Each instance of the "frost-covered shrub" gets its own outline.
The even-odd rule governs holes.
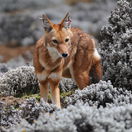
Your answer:
[[[0,127],[7,128],[14,126],[18,123],[20,123],[20,120],[21,118],[19,114],[18,110],[16,110],[13,106],[9,106],[0,101]]]
[[[28,98],[30,99],[27,99],[17,106],[17,108],[14,107],[16,106],[11,105],[7,105],[7,104],[1,101],[0,102],[0,126],[4,128],[9,128],[16,125],[16,124],[20,123],[22,119],[23,119],[30,123],[30,124],[34,122],[39,116],[41,114],[52,113],[56,110],[58,110],[53,104],[49,104],[44,102],[45,101],[41,101],[40,104],[36,99],[32,98]]]
[[[0,63],[0,73],[4,73],[8,71],[9,70],[8,66],[4,63]]]
[[[67,105],[71,104],[73,105],[79,101],[81,101],[85,103],[87,103],[91,106],[101,107],[114,106],[114,105],[116,106],[126,104],[132,104],[132,95],[131,91],[123,90],[125,89],[119,88],[120,89],[113,87],[113,86],[110,82],[100,81],[99,83],[95,84],[93,84],[89,86],[82,90],[76,90],[75,93],[68,97],[67,96],[64,102],[66,106]]]
[[[77,85],[75,83],[72,79],[64,78],[62,78],[61,82],[60,80],[60,85],[59,85],[61,92],[66,92],[71,91],[77,89]]]
[[[31,125],[28,123],[24,121],[21,122],[21,124],[15,127],[10,129],[9,132],[19,132],[23,131],[30,132],[74,132],[102,132],[106,132],[128,131],[130,132],[132,129],[132,105],[127,105],[118,107],[108,108],[102,108],[98,109],[93,107],[89,107],[88,105],[81,103],[77,103],[79,104],[69,106],[67,109],[63,109],[59,111],[55,111],[54,113],[50,115],[51,114],[40,115],[40,116],[37,121],[36,121]]]
[[[9,70],[8,66],[4,63],[0,63],[0,77],[2,77],[4,73],[5,73]]]
[[[14,16],[10,15],[1,16],[0,23],[1,30],[0,31],[0,43],[5,43],[3,44],[7,43],[18,44],[18,43],[22,45],[28,45],[26,44],[30,45],[35,43],[38,38],[36,38],[36,34],[35,34],[38,29],[36,25],[32,22],[35,22],[35,19],[27,14],[22,15],[18,14]],[[2,37],[3,36],[5,37]]]
[[[19,96],[24,94],[25,93],[37,93],[38,89],[39,90],[38,86],[38,82],[34,73],[34,68],[31,66],[22,66],[15,69],[12,69],[5,73],[0,79],[0,94],[3,95],[10,95]]]
[[[95,37],[99,39],[100,37],[100,29],[101,29],[103,25],[107,23],[107,16],[110,15],[110,11],[115,7],[116,1],[117,0],[91,0],[93,1],[87,4],[88,3],[82,3],[80,2],[74,6],[71,10],[71,15],[73,19],[73,26],[80,27],[82,29],[86,32],[91,33],[89,34],[94,34]]]
[[[117,6],[112,12],[110,17],[109,18],[109,24],[103,28],[101,32],[103,39],[101,43],[101,53],[103,60],[104,79],[107,80],[111,80],[114,86],[120,87],[124,87],[127,89],[131,89],[132,91],[132,3],[126,0],[120,0],[119,2],[118,0]]]
[[[27,9],[46,8],[50,5],[56,5],[60,3],[62,1],[60,0],[55,0],[57,1],[51,0],[36,0],[38,1],[34,0],[27,0],[29,1],[25,0],[15,0],[15,3],[14,0],[3,0],[5,1],[0,1],[0,11],[4,12],[17,11],[21,11]]]
[[[33,121],[34,121],[39,117],[40,113],[41,113],[45,114],[46,112],[51,113],[57,109],[53,104],[49,104],[44,102],[44,101],[41,100],[41,102],[37,102],[36,99],[32,98],[29,98],[31,99],[27,99],[21,106],[20,104],[19,110],[20,108],[20,113],[21,117],[28,121],[29,123],[33,123]]]

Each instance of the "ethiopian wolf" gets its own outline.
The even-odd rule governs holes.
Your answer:
[[[36,74],[40,84],[40,95],[46,102],[48,96],[49,90],[49,86],[51,91],[52,103],[56,105],[56,106],[60,108],[61,107],[60,100],[60,90],[58,86],[60,81],[62,77],[69,77],[73,78],[80,89],[82,89],[88,85],[90,84],[90,74],[91,70],[96,78],[96,79],[100,80],[102,77],[101,58],[96,48],[95,40],[89,35],[81,30],[77,28],[71,28],[71,21],[69,13],[67,13],[63,20],[58,24],[56,24],[52,23],[46,15],[43,15],[42,18],[44,26],[45,32],[44,36],[41,37],[37,42],[34,53],[34,65]]]

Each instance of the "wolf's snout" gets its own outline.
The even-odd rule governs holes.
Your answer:
[[[64,56],[64,58],[68,56],[68,54],[67,53],[63,53],[62,56],[63,58]]]

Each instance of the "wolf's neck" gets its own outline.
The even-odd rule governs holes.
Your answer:
[[[61,53],[57,53],[59,52],[53,47],[47,47],[47,51],[52,61],[53,62],[54,62],[59,59],[62,58],[60,54]]]

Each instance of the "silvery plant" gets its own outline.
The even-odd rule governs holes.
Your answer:
[[[117,2],[117,7],[112,11],[108,21],[108,25],[103,27],[101,32],[102,36],[101,48],[101,53],[103,60],[102,59],[103,64],[104,74],[104,79],[107,80],[111,80],[114,86],[122,87],[127,89],[132,90],[132,51],[131,53],[132,49],[132,3],[126,0],[121,0]]]

